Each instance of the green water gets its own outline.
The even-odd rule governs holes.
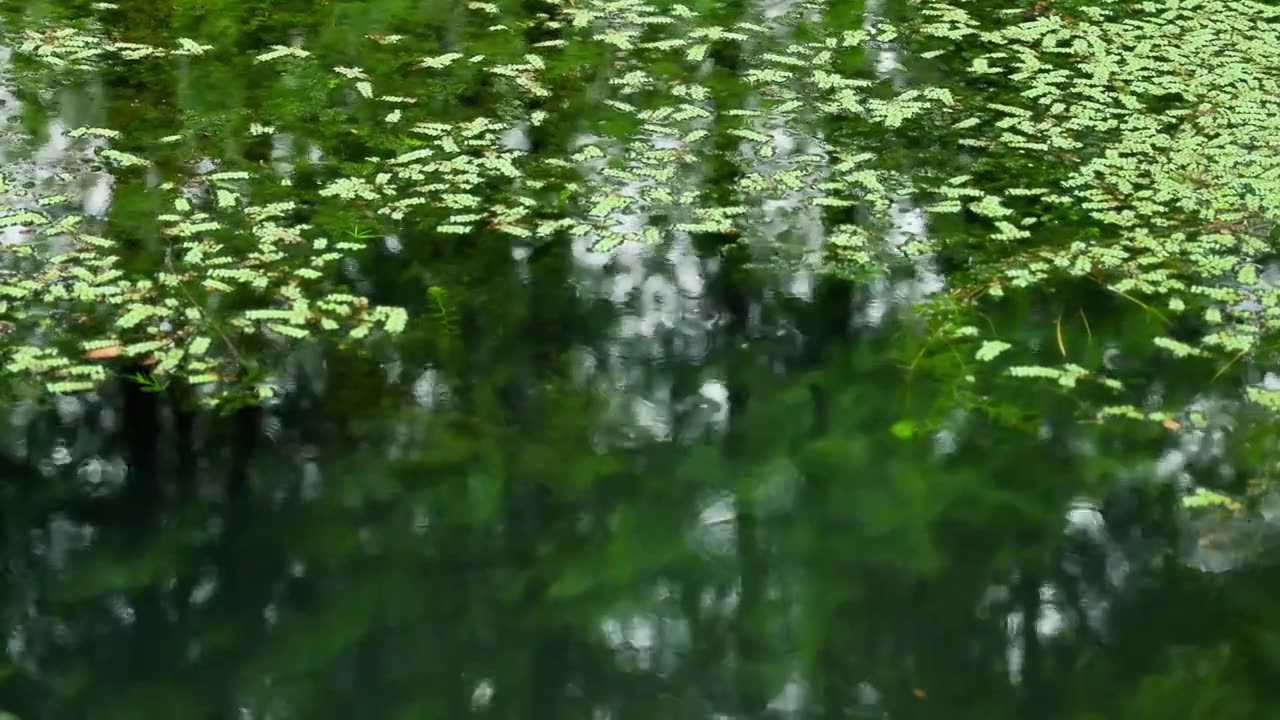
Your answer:
[[[94,233],[119,243],[117,266],[136,279],[176,272],[166,224],[176,190],[215,170],[252,173],[239,192],[256,203],[293,202],[284,220],[368,246],[329,263],[311,286],[274,274],[255,300],[225,300],[197,275],[171,295],[194,310],[125,329],[209,339],[209,367],[231,389],[216,398],[110,332],[128,308],[26,290],[0,312],[5,347],[46,344],[72,356],[105,346],[91,390],[57,394],[29,367],[5,377],[0,428],[0,710],[34,719],[828,718],[1245,719],[1280,717],[1280,563],[1271,479],[1280,459],[1274,408],[1245,400],[1274,389],[1266,346],[1186,358],[1155,338],[1194,344],[1207,330],[1150,287],[1125,287],[1101,270],[976,297],[994,267],[1026,246],[978,242],[992,226],[979,212],[944,219],[855,183],[827,190],[845,203],[816,202],[805,189],[858,172],[825,165],[870,150],[879,173],[945,178],[968,166],[988,184],[1049,182],[1073,157],[961,156],[929,113],[897,127],[826,110],[800,81],[750,78],[774,54],[884,21],[909,25],[921,17],[913,4],[704,2],[676,12],[702,44],[650,48],[668,25],[634,25],[613,45],[572,24],[577,4],[461,3],[450,0],[143,0],[110,8],[73,0],[1,2],[0,141],[10,198],[68,185],[73,198],[49,202],[49,221],[75,211]],[[374,211],[385,198],[322,193],[336,178],[374,178],[376,161],[423,148],[396,124],[532,116],[476,146],[515,158],[520,174],[461,169],[469,200],[433,195],[399,217]],[[226,318],[282,291],[347,293],[406,312],[406,326],[354,337],[252,332]],[[962,105],[996,88],[910,55],[892,39],[835,44],[830,66],[885,98],[916,83],[951,82]],[[90,56],[83,69],[51,66],[21,44],[59,27],[152,47],[208,46],[191,55]],[[573,163],[614,162],[670,129],[695,151],[638,156],[629,174],[579,173]],[[1097,222],[1064,209],[1035,242],[1100,238]],[[31,271],[22,222],[6,223],[5,287]],[[778,137],[729,111],[792,102]],[[1078,367],[1037,379],[992,372],[997,338],[1020,367]],[[148,159],[146,169],[105,156],[71,128],[111,129],[110,148]],[[224,221],[227,247],[265,223],[250,213]],[[711,110],[672,120],[672,92]],[[505,75],[481,71],[481,54],[523,67]],[[639,186],[693,194],[663,206]],[[984,17],[1013,4],[961,2]],[[294,44],[310,56],[259,59]],[[580,1],[601,13],[640,5]],[[727,225],[710,208],[743,207]],[[740,39],[711,32],[749,22]],[[602,137],[600,157],[575,155]],[[519,230],[572,218],[542,234]],[[1129,405],[1137,420],[1104,410]]]

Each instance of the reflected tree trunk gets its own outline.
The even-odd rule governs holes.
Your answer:
[[[1016,585],[1016,600],[1021,621],[1017,643],[1021,653],[1021,659],[1019,703],[1020,707],[1019,717],[1030,720],[1042,718],[1044,714],[1044,686],[1045,680],[1044,653],[1038,631],[1038,627],[1041,616],[1041,582],[1038,574],[1033,568],[1023,567]]]

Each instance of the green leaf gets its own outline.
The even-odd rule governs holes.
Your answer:
[[[906,440],[912,438],[916,431],[914,422],[908,419],[903,419],[893,423],[890,427],[890,431],[897,439]]]
[[[1011,347],[1010,343],[996,340],[994,341],[985,341],[976,353],[975,358],[980,361],[989,362]]]

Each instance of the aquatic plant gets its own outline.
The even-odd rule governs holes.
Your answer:
[[[521,246],[580,236],[605,253],[625,242],[713,235],[770,258],[857,278],[907,268],[920,257],[965,258],[949,278],[956,296],[975,309],[1008,293],[1087,278],[1159,318],[1193,318],[1201,329],[1194,338],[1158,338],[1159,347],[1180,357],[1214,357],[1223,367],[1255,352],[1280,321],[1280,297],[1266,270],[1279,200],[1276,9],[1256,3],[1186,0],[1170,3],[1046,5],[1035,12],[990,10],[980,3],[917,0],[903,23],[873,18],[860,29],[824,30],[812,22],[823,7],[799,2],[784,13],[727,22],[711,10],[636,1],[546,2],[517,29],[491,4],[472,1],[466,10],[481,24],[473,46],[442,47],[392,75],[376,70],[373,53],[402,51],[413,42],[402,35],[363,38],[370,63],[328,65],[299,43],[276,43],[252,57],[252,64],[322,85],[317,113],[354,115],[355,152],[329,167],[312,200],[347,209],[375,224],[406,224],[439,234],[465,236],[492,231]],[[296,205],[258,190],[289,178],[237,170],[171,178],[154,186],[167,205],[150,278],[125,269],[124,238],[96,235],[97,223],[69,210],[76,193],[8,191],[16,209],[4,222],[25,238],[5,250],[9,370],[40,377],[58,392],[91,387],[110,352],[139,357],[156,371],[207,382],[248,361],[236,349],[248,334],[299,339],[321,331],[361,338],[376,328],[395,333],[407,322],[403,310],[376,307],[335,285],[335,263],[364,246],[302,222]],[[165,48],[114,40],[91,25],[24,30],[16,51],[49,73],[88,73],[106,63],[201,61],[215,49],[196,37]],[[1054,379],[1066,388],[1087,376],[1115,389],[1118,381],[1079,366],[999,365],[1019,349],[983,331],[948,340],[1009,377]],[[78,137],[113,174],[153,172],[146,154],[122,150],[116,128],[81,128]],[[493,102],[476,112],[441,107],[422,87],[459,91],[483,83]],[[926,233],[888,241],[895,206],[922,208]],[[905,75],[877,73],[865,61],[867,50],[903,52]],[[822,226],[820,251],[799,247],[798,230],[816,221]],[[247,136],[269,137],[288,130],[266,117],[247,126]],[[1051,341],[1066,355],[1060,318]],[[557,140],[547,128],[568,124],[568,139]],[[573,112],[584,101],[599,109],[586,118]]]
[[[1032,17],[1009,10],[996,28],[976,18],[965,6],[921,2],[920,46],[924,65],[963,52],[965,73],[983,78],[984,91],[963,93],[962,110],[951,113],[951,134],[943,134],[958,156],[973,157],[971,172],[940,183],[917,182],[919,194],[935,198],[930,214],[966,212],[989,223],[985,239],[930,232],[930,239],[944,254],[952,242],[980,255],[968,267],[973,297],[1078,278],[1091,279],[1167,321],[1166,314],[1196,318],[1203,329],[1192,343],[1165,337],[1154,342],[1180,358],[1209,353],[1227,363],[1254,351],[1277,326],[1277,292],[1264,269],[1272,254],[1280,187],[1279,119],[1280,45],[1274,6],[1190,0],[1176,3],[1089,3],[1071,12],[1052,9]]]

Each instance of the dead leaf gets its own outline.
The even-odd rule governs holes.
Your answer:
[[[83,359],[91,360],[108,359],[119,357],[123,351],[122,346],[109,346],[98,348],[85,352],[82,356]]]

